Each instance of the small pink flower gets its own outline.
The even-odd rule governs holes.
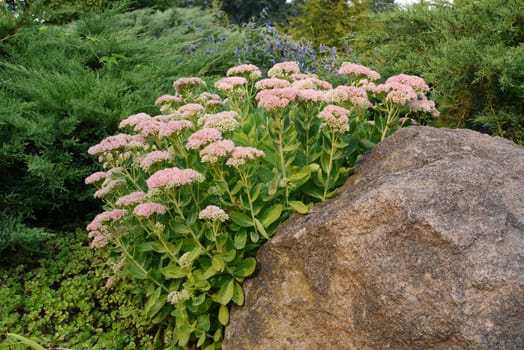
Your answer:
[[[176,119],[190,119],[197,116],[205,111],[205,109],[201,104],[193,103],[189,103],[180,107],[175,113]]]
[[[222,139],[222,134],[218,129],[214,128],[204,128],[197,131],[191,135],[188,139],[186,143],[186,149],[195,149],[201,147],[201,146],[212,142],[217,141]]]
[[[308,89],[323,90],[327,90],[332,89],[332,85],[328,82],[316,78],[312,78],[310,77],[308,78],[294,81],[291,85],[294,88],[298,90]]]
[[[265,157],[265,153],[262,151],[252,147],[245,147],[237,146],[231,153],[231,157],[226,161],[226,165],[235,167],[236,168],[240,166],[245,164],[247,160],[252,160],[261,157]]]
[[[144,142],[143,136],[139,135],[117,134],[118,135],[113,135],[106,138],[96,145],[92,146],[88,149],[88,153],[92,155],[105,153],[122,149],[129,149],[144,148]]]
[[[107,175],[106,172],[100,171],[99,171],[92,174],[85,178],[85,184],[93,184],[101,181],[105,179]]]
[[[230,154],[235,148],[234,143],[230,140],[219,140],[221,141],[216,141],[208,145],[200,151],[201,162],[205,162],[214,163],[218,161],[219,157],[224,157]]]
[[[163,104],[174,105],[179,104],[183,102],[183,99],[179,96],[173,95],[169,95],[165,94],[167,95],[163,95],[157,98],[155,102],[155,105],[165,105]]]
[[[376,93],[387,93],[386,97],[386,101],[390,101],[396,104],[403,105],[418,98],[418,96],[414,89],[410,86],[397,82],[388,83],[377,85],[374,91]]]
[[[278,89],[262,90],[255,97],[258,102],[258,107],[268,109],[266,110],[273,111],[278,110],[284,108],[288,106],[290,102],[295,100],[297,95],[297,91],[292,88],[280,88]]]
[[[363,65],[346,62],[344,62],[338,72],[339,74],[344,75],[349,75],[364,76],[373,81],[380,79],[380,74]]]
[[[151,116],[145,113],[139,113],[130,116],[120,122],[119,127],[120,128],[128,127],[129,126],[133,127],[134,126],[139,122],[149,120],[151,119]]]
[[[136,124],[134,128],[135,131],[140,133],[141,134],[145,137],[152,135],[158,134],[164,123],[158,121],[153,119],[149,120],[147,120],[141,121]]]
[[[226,74],[228,76],[240,76],[252,80],[260,78],[262,74],[259,68],[256,66],[252,64],[243,64],[235,67],[229,68]]]
[[[87,227],[87,230],[92,231],[96,230],[100,230],[105,226],[102,224],[108,223],[112,223],[116,222],[120,220],[127,214],[127,210],[123,209],[114,209],[112,210],[103,212],[97,215]]]
[[[208,220],[213,222],[218,221],[224,222],[228,220],[229,216],[224,210],[217,206],[213,205],[209,205],[199,213],[199,219],[204,220]]]
[[[326,99],[326,94],[322,91],[321,91],[314,89],[303,89],[301,90],[297,90],[297,99],[298,101],[309,102],[324,102]]]
[[[188,129],[193,128],[193,124],[191,121],[187,120],[176,120],[174,121],[170,121],[164,124],[160,130],[159,132],[159,136],[162,137],[169,137],[178,132],[184,129]]]
[[[200,182],[204,181],[204,176],[198,172],[192,169],[181,169],[174,167],[160,170],[156,172],[147,179],[146,182],[150,190],[157,189],[178,187],[195,182]]]
[[[273,78],[268,78],[257,81],[255,84],[255,87],[260,90],[265,89],[270,89],[281,88],[290,87],[291,83],[288,81],[283,79]]]
[[[204,115],[201,119],[199,119],[198,123],[206,128],[215,128],[223,132],[233,131],[240,126],[240,124],[237,119],[238,117],[238,113],[234,111],[225,111],[214,114],[208,114]]]
[[[344,132],[349,130],[349,120],[350,112],[345,108],[333,105],[328,105],[319,113],[318,117],[326,122],[323,125],[327,126],[338,132]]]
[[[197,88],[202,86],[206,86],[206,84],[201,78],[195,77],[191,77],[187,78],[181,78],[177,80],[173,83],[173,86],[178,95],[186,95],[191,93]]]
[[[137,192],[132,192],[127,195],[124,196],[119,198],[115,203],[116,206],[126,207],[141,203],[145,200],[145,193],[140,191],[135,191]]]
[[[428,91],[429,87],[422,78],[414,75],[399,74],[391,77],[386,80],[385,84],[392,83],[398,83],[410,86],[412,88],[419,93],[423,93]]]
[[[140,166],[144,171],[148,171],[152,165],[163,161],[168,161],[173,159],[173,155],[168,151],[153,151],[151,152],[146,154],[143,159],[142,158],[140,162]]]
[[[350,86],[346,86],[340,85],[334,89],[327,92],[328,101],[334,103],[342,103],[347,102],[354,106],[368,107],[372,106],[368,98],[367,91],[361,87]]]
[[[215,87],[219,90],[225,93],[234,93],[247,84],[247,79],[243,77],[234,76],[230,77],[222,78],[215,83]]]
[[[439,112],[436,108],[435,102],[427,99],[426,97],[423,98],[418,100],[414,100],[409,102],[410,111],[413,112],[419,112],[431,114],[432,116],[437,117],[441,114]]]
[[[291,61],[287,61],[289,62],[283,62],[275,64],[272,68],[270,68],[268,72],[268,76],[274,78],[286,78],[293,74],[295,74],[300,73],[300,69],[297,62]]]
[[[162,215],[166,213],[166,209],[164,205],[158,203],[148,202],[146,203],[139,204],[134,208],[133,213],[137,216],[148,218],[153,214],[157,214]]]

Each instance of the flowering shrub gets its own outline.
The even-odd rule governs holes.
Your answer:
[[[414,118],[438,113],[425,96],[427,87],[420,78],[406,75],[391,78],[383,84],[374,83],[381,76],[364,66],[344,64],[339,72],[349,84],[334,87],[317,77],[301,73],[297,62],[280,62],[268,70],[269,78],[263,79],[259,69],[252,65],[242,65],[228,70],[228,77],[218,80],[215,85],[223,96],[201,91],[206,86],[197,78],[183,78],[173,83],[177,94],[172,97],[165,95],[156,100],[163,114],[151,116],[142,113],[130,116],[119,124],[125,133],[110,137],[91,147],[88,152],[98,157],[105,170],[89,176],[85,181],[98,187],[97,195],[106,202],[106,211],[98,215],[87,227],[93,246],[111,251],[115,274],[109,286],[125,278],[133,279],[132,292],[144,301],[144,316],[156,324],[164,324],[164,345],[182,349],[196,348],[219,349],[223,335],[223,327],[229,322],[229,305],[244,303],[242,282],[255,271],[256,262],[254,258],[257,248],[274,234],[277,225],[294,212],[305,214],[314,203],[332,197],[351,172],[355,161],[365,150]],[[425,103],[430,107],[420,108]]]

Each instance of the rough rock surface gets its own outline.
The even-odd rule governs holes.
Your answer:
[[[223,345],[225,350],[294,349],[300,350],[383,349],[524,349],[524,148],[509,141],[466,130],[435,129],[427,127],[410,127],[399,131],[381,143],[360,162],[355,173],[335,198],[316,207],[307,215],[293,217],[283,224],[273,239],[260,249],[257,259],[261,268],[258,276],[245,282],[246,299],[245,306],[233,309]]]

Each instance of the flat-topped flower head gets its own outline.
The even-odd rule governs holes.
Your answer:
[[[326,94],[324,91],[320,91],[315,89],[304,89],[300,90],[297,90],[297,100],[301,102],[313,102],[318,103],[327,101],[326,100]]]
[[[294,88],[298,90],[310,89],[321,90],[327,90],[332,89],[332,85],[328,82],[321,80],[317,78],[307,78],[295,81],[290,85]]]
[[[107,178],[103,185],[99,190],[94,193],[94,198],[102,198],[108,195],[118,189],[126,185],[126,181],[123,179],[108,179]]]
[[[261,70],[256,66],[252,64],[241,64],[241,65],[230,68],[226,73],[227,76],[238,76],[243,77],[247,79],[254,80],[260,78],[262,75]]]
[[[190,184],[196,182],[200,183],[204,181],[204,176],[195,170],[191,169],[180,169],[176,167],[159,170],[151,175],[146,181],[147,185],[150,190],[161,189],[168,189],[181,186]]]
[[[106,172],[102,171],[99,171],[92,174],[85,178],[84,182],[89,185],[90,184],[94,184],[102,181],[105,180],[107,175]]]
[[[340,85],[334,89],[327,92],[327,97],[329,102],[334,103],[349,103],[353,106],[366,107],[371,107],[372,105],[368,98],[367,91],[361,87]]]
[[[174,121],[170,121],[164,124],[160,130],[159,131],[159,136],[162,137],[169,137],[185,129],[190,129],[194,126],[192,122],[188,120],[176,120]]]
[[[334,131],[341,133],[349,130],[349,121],[350,111],[342,107],[334,105],[328,105],[319,113],[318,117],[324,120],[323,126],[331,127]]]
[[[417,100],[418,96],[415,90],[411,86],[398,82],[392,82],[388,83],[377,85],[374,91],[377,94],[386,93],[386,100],[403,106],[410,102],[410,101]]]
[[[177,94],[183,96],[191,95],[194,91],[200,87],[205,87],[206,83],[200,78],[196,77],[184,77],[186,78],[181,78],[177,80],[173,83],[173,87],[174,87]]]
[[[95,217],[89,225],[85,228],[89,231],[99,230],[105,226],[102,225],[108,224],[112,224],[121,220],[127,214],[127,210],[123,209],[114,209],[109,211],[105,211],[95,216]]]
[[[429,91],[429,86],[425,83],[424,79],[418,76],[412,75],[403,74],[399,74],[391,77],[386,80],[385,84],[392,83],[398,83],[410,86],[412,88],[419,94]]]
[[[195,149],[207,144],[217,141],[222,139],[222,134],[218,129],[214,128],[204,128],[197,131],[191,135],[188,139],[186,143],[186,149]]]
[[[117,134],[108,137],[101,141],[100,143],[90,147],[88,150],[88,154],[94,155],[120,150],[127,150],[145,148],[144,139],[142,135]]]
[[[135,131],[139,133],[145,137],[158,134],[164,123],[157,120],[151,119],[152,120],[147,120],[141,121],[136,124],[134,128]]]
[[[423,99],[414,100],[409,102],[409,107],[411,112],[419,112],[423,113],[430,114],[434,117],[439,117],[440,114],[436,107],[435,102],[427,99],[426,97],[421,98]]]
[[[285,88],[291,86],[290,82],[286,80],[277,78],[268,78],[257,81],[255,84],[255,87],[260,90],[265,89]]]
[[[247,147],[237,146],[231,153],[230,158],[226,161],[226,165],[231,166],[237,168],[242,165],[246,164],[247,160],[253,160],[261,157],[265,157],[265,153],[262,151],[252,147]]]
[[[207,114],[199,119],[198,123],[206,128],[215,128],[223,132],[232,131],[236,129],[241,125],[238,121],[238,113],[234,111],[224,111],[214,114]]]
[[[173,159],[173,155],[168,151],[164,151],[156,150],[158,151],[153,151],[146,154],[143,157],[140,161],[140,166],[144,171],[148,171],[154,164],[159,163],[163,161],[168,161]]]
[[[279,88],[277,89],[263,90],[258,93],[255,98],[258,102],[258,107],[266,109],[270,111],[275,111],[287,107],[290,103],[290,102],[295,100],[297,96],[297,90],[290,88]]]
[[[176,305],[183,302],[189,300],[192,296],[191,294],[188,290],[184,289],[180,290],[182,291],[174,291],[169,293],[166,298],[167,302],[171,304]]]
[[[229,155],[233,151],[235,147],[233,141],[229,140],[220,140],[212,143],[203,148],[200,152],[201,161],[203,162],[216,163],[220,157],[225,157]]]
[[[149,202],[145,202],[147,203],[142,203],[137,205],[133,210],[133,214],[140,217],[148,218],[154,214],[162,215],[166,213],[166,208],[164,205],[157,203]]]
[[[290,61],[286,62],[283,62],[277,63],[271,68],[270,68],[268,72],[268,76],[274,78],[287,78],[294,74],[300,73],[300,69],[298,63],[294,61]]]
[[[341,75],[353,75],[357,77],[365,77],[370,80],[373,81],[380,79],[380,74],[363,65],[348,62],[344,62],[340,68],[338,72]]]
[[[219,207],[215,205],[209,205],[199,213],[199,219],[203,220],[207,220],[213,222],[217,221],[224,222],[228,220],[229,220],[229,216],[224,210]]]
[[[145,193],[141,191],[136,191],[128,194],[119,198],[115,203],[116,206],[123,207],[127,207],[142,203],[145,199]]]
[[[120,128],[130,127],[134,127],[137,123],[144,121],[151,120],[152,117],[148,114],[144,113],[140,113],[132,115],[131,115],[125,119],[120,122],[119,127]]]
[[[185,120],[193,118],[205,112],[205,108],[201,104],[193,103],[188,103],[178,108],[178,109],[174,114],[175,119],[182,120],[186,119]]]
[[[155,105],[161,106],[164,105],[175,106],[179,104],[183,103],[183,99],[179,96],[175,95],[170,95],[166,94],[159,97],[155,100]]]
[[[215,83],[215,87],[219,90],[227,94],[231,94],[236,92],[247,85],[247,79],[243,77],[236,76],[232,76],[230,77],[222,78]]]

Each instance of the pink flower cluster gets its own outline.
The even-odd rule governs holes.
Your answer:
[[[222,139],[222,134],[218,129],[214,128],[204,128],[197,131],[191,135],[188,139],[186,143],[186,149],[195,149],[201,147],[201,146],[212,142],[217,141]]]
[[[132,206],[141,203],[145,200],[145,193],[141,191],[136,191],[128,194],[119,198],[115,203],[116,206],[123,207]]]
[[[302,90],[297,90],[297,99],[298,101],[307,102],[325,102],[326,100],[326,94],[325,92],[314,89],[300,89]]]
[[[297,96],[297,91],[292,88],[280,88],[278,89],[262,90],[255,97],[258,102],[258,107],[266,109],[270,111],[275,111],[284,108],[288,106],[290,102],[295,100]]]
[[[431,114],[433,117],[437,117],[441,115],[440,114],[436,107],[435,102],[427,99],[425,96],[424,98],[416,100],[410,101],[409,103],[409,107],[411,112],[419,112]]]
[[[411,101],[418,99],[418,95],[412,87],[398,82],[391,82],[388,83],[377,85],[374,91],[376,93],[387,93],[386,100],[403,106],[404,105]]]
[[[299,90],[304,89],[326,90],[332,89],[332,85],[328,82],[315,78],[308,77],[308,78],[303,79],[294,81],[291,85],[294,88]]]
[[[147,203],[143,203],[139,204],[134,208],[133,213],[137,216],[148,218],[153,214],[157,214],[162,215],[166,213],[166,209],[164,205],[158,203],[148,202]]]
[[[189,103],[182,106],[176,111],[175,115],[176,119],[190,119],[197,116],[205,111],[205,109],[201,104],[193,103]]]
[[[92,155],[100,154],[108,152],[115,151],[121,149],[129,149],[144,148],[145,146],[143,142],[144,140],[143,136],[139,135],[118,134],[107,137],[98,144],[92,146],[88,149],[88,153]]]
[[[327,92],[328,101],[332,103],[342,103],[347,102],[354,106],[367,107],[371,107],[372,105],[368,98],[367,92],[363,87],[348,86],[340,85],[334,89]]]
[[[252,147],[245,147],[237,146],[231,153],[231,157],[226,161],[226,165],[235,167],[236,168],[240,166],[245,164],[247,160],[252,160],[256,158],[263,157],[265,156],[265,153],[262,151]]]
[[[233,131],[240,126],[240,124],[237,119],[238,117],[238,113],[234,111],[224,111],[214,114],[206,114],[199,120],[199,124],[204,126],[206,128],[215,128],[223,132]]]
[[[300,73],[300,69],[297,62],[291,61],[287,61],[289,62],[283,62],[275,64],[272,68],[270,68],[268,72],[268,76],[274,78],[284,78],[288,77],[293,74]]]
[[[196,99],[197,102],[207,107],[212,107],[220,105],[224,103],[221,98],[218,94],[214,94],[207,92],[202,92]]]
[[[172,95],[166,95],[168,94],[158,97],[155,101],[155,105],[157,105],[161,106],[166,104],[171,106],[179,104],[183,102],[183,100],[180,96]]]
[[[239,76],[244,77],[248,79],[254,80],[259,78],[263,75],[262,74],[259,68],[256,66],[252,64],[243,64],[238,66],[230,68],[226,73],[227,76]]]
[[[102,198],[106,196],[110,193],[119,188],[125,186],[126,182],[124,179],[117,179],[115,180],[105,181],[104,186],[94,193],[94,198]]]
[[[107,245],[111,239],[112,235],[108,226],[121,220],[127,214],[127,210],[121,209],[113,209],[115,210],[108,211],[98,214],[86,228],[89,232],[88,237],[92,239],[91,248],[101,248]]]
[[[318,117],[326,122],[323,125],[327,126],[338,132],[344,132],[349,130],[349,121],[350,111],[342,107],[334,105],[328,105],[319,113]]]
[[[204,176],[198,172],[192,169],[180,169],[176,167],[159,170],[152,175],[146,180],[149,190],[158,189],[178,187],[195,182],[204,182]]]
[[[106,179],[107,174],[106,173],[102,171],[99,171],[92,174],[85,178],[84,183],[90,185],[88,184],[93,184],[101,181]]]
[[[373,81],[380,79],[380,74],[363,65],[348,62],[344,62],[338,72],[339,74],[344,75],[349,75],[364,76]]]
[[[184,129],[188,129],[193,128],[193,124],[191,121],[187,120],[176,120],[174,121],[170,121],[164,124],[160,130],[159,132],[159,136],[162,137],[169,137],[178,132]]]
[[[410,86],[412,88],[419,93],[423,93],[429,91],[429,87],[421,77],[416,76],[412,75],[401,74],[390,77],[386,80],[385,84],[392,83],[398,83]]]
[[[236,92],[240,88],[246,85],[247,83],[247,79],[243,77],[236,76],[232,76],[230,77],[222,78],[215,83],[215,87],[219,90],[223,92],[228,94]]]
[[[147,120],[141,121],[136,124],[134,128],[135,131],[139,133],[145,137],[152,135],[158,134],[163,124],[163,123],[153,119],[149,120]]]
[[[215,205],[209,205],[199,213],[199,219],[204,220],[209,220],[213,222],[218,221],[224,222],[228,220],[229,216],[224,210],[219,207]]]
[[[151,120],[151,116],[145,113],[139,113],[130,116],[120,122],[119,127],[120,128],[124,128],[129,126],[132,127],[136,125],[137,123],[148,120]]]
[[[173,86],[178,95],[185,95],[190,93],[200,86],[206,86],[206,84],[201,78],[195,77],[187,77],[185,78],[181,78],[177,80],[173,83]]]
[[[229,140],[219,140],[211,143],[201,150],[200,153],[201,161],[203,162],[216,163],[220,157],[224,157],[228,155],[233,151],[235,147],[233,141]]]
[[[173,159],[173,155],[168,151],[160,151],[156,150],[158,151],[153,151],[148,153],[142,158],[140,162],[140,166],[144,171],[148,171],[152,165],[163,161],[167,161]]]
[[[263,89],[268,89],[283,88],[290,87],[291,83],[288,81],[283,79],[275,78],[268,78],[257,81],[255,84],[255,87],[260,90]]]

